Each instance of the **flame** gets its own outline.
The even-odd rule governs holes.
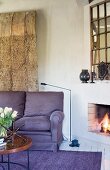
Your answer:
[[[108,113],[106,113],[102,121],[101,120],[101,125],[103,129],[104,132],[107,133],[105,132],[110,131],[110,121]]]

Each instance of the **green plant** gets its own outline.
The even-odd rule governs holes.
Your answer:
[[[14,121],[16,117],[18,112],[17,111],[13,111],[12,108],[7,107],[3,108],[0,107],[0,137],[5,136],[6,136],[7,130],[6,129],[12,126],[12,122]]]

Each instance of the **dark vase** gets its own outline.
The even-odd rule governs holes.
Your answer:
[[[86,82],[90,79],[90,75],[88,71],[89,70],[82,70],[82,72],[80,74],[80,79],[82,82],[83,83],[88,83]]]

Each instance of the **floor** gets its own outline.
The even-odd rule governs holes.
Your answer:
[[[79,151],[96,151],[94,152],[101,151],[102,153],[102,159],[101,170],[110,170],[110,145],[103,144],[98,142],[91,141],[87,139],[83,138],[78,138],[78,141],[80,145],[79,147],[71,147],[69,146],[70,142],[68,140],[64,140],[61,145],[60,148],[60,150],[64,150]]]

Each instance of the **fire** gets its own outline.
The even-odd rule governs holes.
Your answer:
[[[102,121],[101,122],[101,132],[106,132],[104,133],[109,132],[110,134],[110,121],[108,113],[106,113]]]

